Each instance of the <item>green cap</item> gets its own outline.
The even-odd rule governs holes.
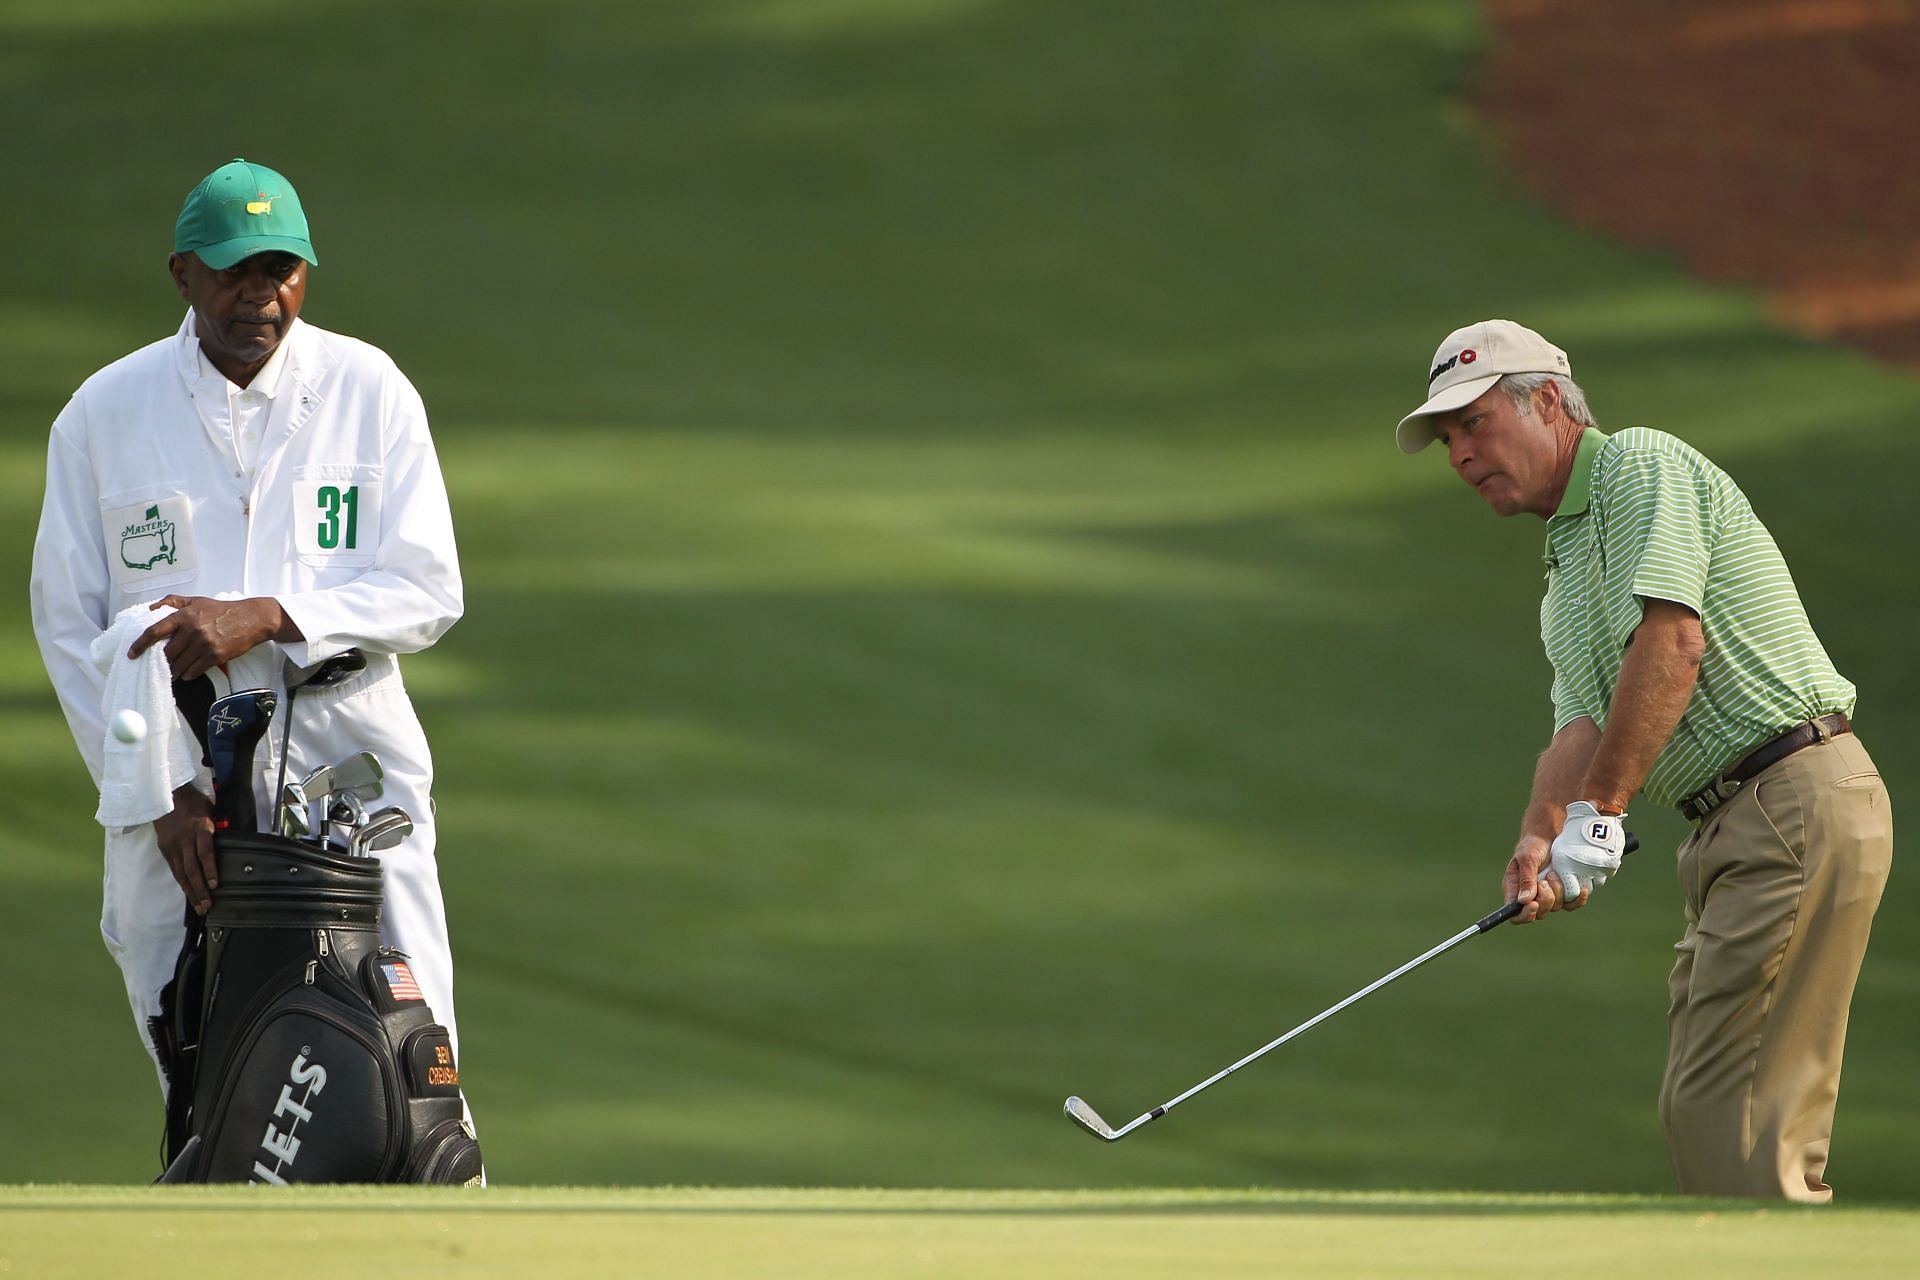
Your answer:
[[[221,271],[252,255],[270,251],[285,251],[317,265],[305,215],[292,185],[275,170],[237,158],[212,172],[188,194],[176,225],[175,252],[194,252],[209,267]]]

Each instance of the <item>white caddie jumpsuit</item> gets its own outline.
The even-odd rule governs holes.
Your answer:
[[[105,367],[84,383],[52,426],[45,499],[33,557],[31,599],[37,641],[77,744],[97,786],[104,758],[103,677],[88,659],[88,647],[121,609],[169,594],[276,598],[306,639],[283,646],[268,642],[227,665],[232,689],[270,687],[281,693],[280,708],[254,755],[257,812],[271,816],[286,708],[282,655],[305,668],[354,646],[368,655],[367,670],[330,689],[302,691],[293,707],[289,779],[366,748],[385,765],[384,794],[374,807],[399,804],[416,824],[410,838],[382,853],[386,891],[382,939],[408,953],[422,992],[458,1047],[451,954],[436,865],[431,759],[394,655],[428,648],[461,616],[463,593],[447,496],[419,395],[387,355],[365,343],[297,321],[248,391],[252,448],[237,450],[224,405],[208,412],[208,378],[190,310],[179,332]],[[101,933],[122,974],[143,1041],[153,1053],[147,1029],[183,942],[184,901],[148,825],[107,831]]]

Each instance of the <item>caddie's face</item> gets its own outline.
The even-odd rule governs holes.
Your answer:
[[[212,363],[230,378],[243,371],[247,378],[269,359],[290,329],[305,299],[308,264],[292,253],[273,251],[253,255],[224,270],[212,269],[191,252],[170,255],[169,266],[181,295],[195,310],[200,344]]]
[[[1537,397],[1533,414],[1522,414],[1499,383],[1462,409],[1434,416],[1435,432],[1457,474],[1501,517],[1527,512],[1550,517],[1558,500],[1555,484],[1558,455],[1556,439]]]

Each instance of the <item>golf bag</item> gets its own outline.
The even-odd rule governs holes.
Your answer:
[[[376,1183],[478,1183],[482,1169],[479,1145],[467,1126],[448,1031],[436,1022],[401,952],[380,945],[381,865],[377,859],[349,858],[275,835],[228,830],[215,835],[219,887],[204,921],[189,912],[188,935],[154,1029],[168,1083],[165,1182]]]

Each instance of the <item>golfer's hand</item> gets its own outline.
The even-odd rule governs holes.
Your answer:
[[[1625,848],[1624,815],[1614,816],[1602,815],[1586,800],[1567,805],[1567,820],[1561,833],[1550,847],[1550,865],[1544,880],[1556,881],[1562,909],[1572,910],[1584,905],[1595,891],[1619,870]]]
[[[262,597],[228,601],[209,598],[169,595],[152,604],[152,608],[170,607],[176,610],[149,627],[131,645],[127,657],[134,658],[161,641],[174,677],[187,682],[271,639],[297,640],[303,637],[274,598]]]
[[[1512,921],[1516,924],[1529,923],[1539,919],[1559,905],[1559,882],[1541,878],[1550,861],[1550,842],[1538,836],[1526,835],[1521,838],[1507,866],[1503,881],[1504,901],[1523,903],[1523,909]]]
[[[211,802],[193,784],[185,784],[174,791],[174,808],[170,814],[155,820],[154,827],[161,855],[196,912],[204,915],[211,907],[211,892],[218,884],[213,842],[214,824]]]

